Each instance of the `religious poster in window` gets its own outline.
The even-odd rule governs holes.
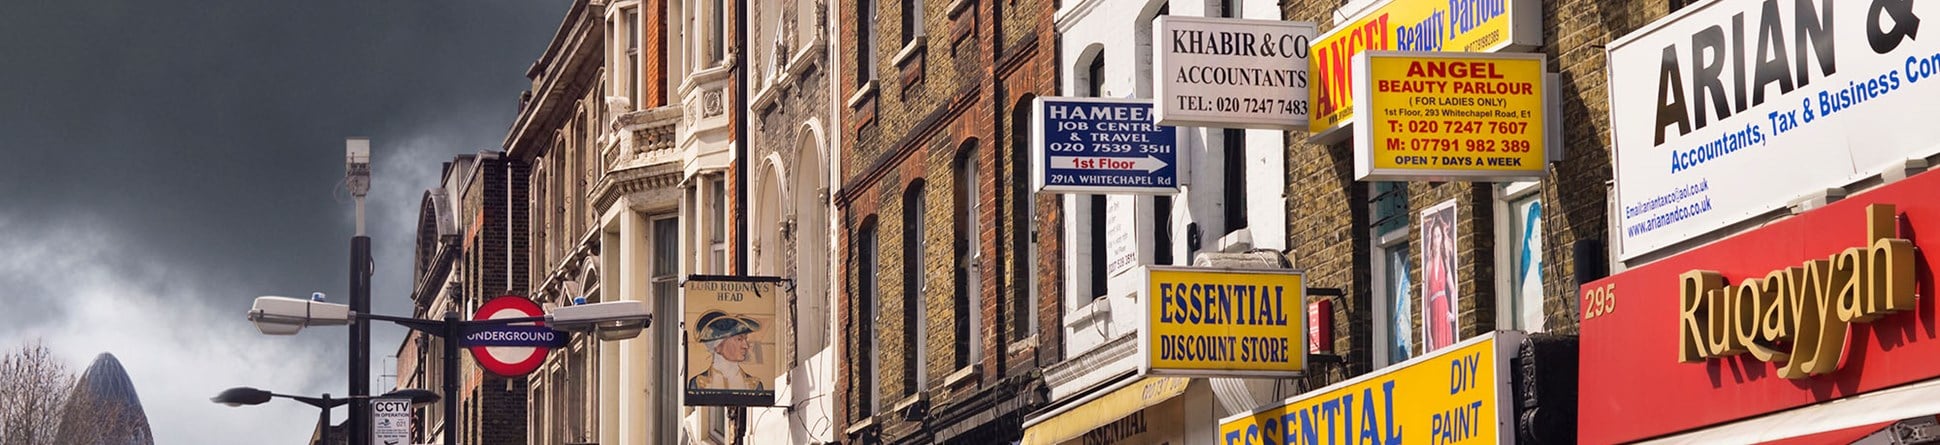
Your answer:
[[[1412,300],[1413,286],[1410,279],[1410,265],[1407,244],[1403,243],[1386,249],[1388,277],[1387,289],[1391,307],[1390,322],[1392,333],[1388,338],[1389,362],[1393,364],[1413,357],[1411,345],[1414,337]]]
[[[691,275],[683,285],[683,314],[686,357],[684,404],[690,406],[772,406],[774,402],[774,382],[777,374],[779,357],[776,317],[778,303],[784,300],[781,278],[762,277]]]
[[[1458,265],[1456,251],[1456,238],[1458,233],[1456,201],[1450,200],[1429,208],[1421,213],[1421,236],[1422,280],[1424,304],[1422,317],[1423,353],[1428,353],[1453,344],[1459,340],[1459,320],[1458,316],[1460,292],[1457,280]]]
[[[1514,282],[1511,287],[1514,329],[1531,332],[1539,332],[1545,329],[1545,313],[1542,305],[1544,296],[1542,271],[1544,267],[1542,217],[1542,204],[1541,199],[1533,197],[1512,203],[1512,214],[1515,219],[1511,223],[1515,238],[1513,249]]]

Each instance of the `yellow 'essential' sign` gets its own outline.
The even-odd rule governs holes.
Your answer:
[[[1232,376],[1281,377],[1298,375],[1304,368],[1306,356],[1305,295],[1302,274],[1289,270],[1243,270],[1149,267],[1145,327],[1139,335],[1145,373],[1193,377]]]
[[[1354,112],[1351,59],[1364,51],[1394,50],[1405,51],[1491,52],[1512,48],[1531,48],[1540,44],[1540,3],[1533,0],[1392,0],[1349,20],[1318,38],[1312,46],[1311,63],[1313,83],[1309,89],[1311,109],[1309,132],[1319,135],[1349,124]]]
[[[1356,57],[1356,101],[1363,109],[1355,118],[1356,175],[1358,180],[1444,180],[1448,178],[1516,179],[1545,177],[1548,157],[1546,58],[1541,54],[1478,54],[1369,51]]]
[[[1367,375],[1295,397],[1283,404],[1227,418],[1221,421],[1217,443],[1224,445],[1315,445],[1341,442],[1399,445],[1416,444],[1495,444],[1512,442],[1514,434],[1512,407],[1508,401],[1508,376],[1500,373],[1507,365],[1523,335],[1510,330],[1477,337],[1429,355],[1413,359],[1378,373]]]

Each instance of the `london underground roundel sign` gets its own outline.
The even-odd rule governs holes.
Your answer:
[[[543,362],[551,349],[565,343],[566,333],[551,330],[543,327],[543,322],[530,322],[511,325],[489,326],[466,329],[460,341],[462,345],[468,347],[476,361],[487,371],[495,375],[506,377],[524,376],[536,370]],[[506,295],[487,301],[473,315],[472,320],[539,317],[544,315],[542,307],[522,296]]]

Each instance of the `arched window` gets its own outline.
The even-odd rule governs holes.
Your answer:
[[[954,204],[953,208],[954,230],[954,269],[955,289],[954,296],[955,368],[963,368],[981,360],[983,340],[980,334],[982,323],[982,282],[977,263],[980,257],[981,233],[978,217],[981,213],[980,198],[982,194],[979,186],[980,172],[975,140],[964,143],[954,164]]]
[[[903,236],[902,241],[904,302],[904,379],[905,395],[913,395],[927,386],[927,376],[922,366],[928,351],[924,334],[927,330],[925,290],[923,239],[925,231],[923,216],[925,212],[924,183],[921,179],[913,181],[906,189],[903,198]]]
[[[860,414],[865,417],[879,412],[881,404],[880,377],[881,350],[876,338],[876,329],[879,318],[878,283],[879,272],[877,227],[874,217],[866,218],[857,233],[855,242],[856,280],[856,307],[854,323],[857,327],[855,339],[859,344],[856,349],[864,356],[856,361],[859,365],[856,375]]]
[[[1011,185],[1014,209],[1012,213],[1013,225],[1020,232],[1013,238],[1012,273],[1011,284],[1022,289],[1013,293],[1011,327],[1013,340],[1028,338],[1037,331],[1036,300],[1038,275],[1034,273],[1038,234],[1034,216],[1035,196],[1031,189],[1029,175],[1032,170],[1031,132],[1032,112],[1035,95],[1026,95],[1012,107],[1010,135],[1011,141],[1010,154],[1014,167],[1011,171]]]
[[[1153,33],[1155,21],[1158,16],[1169,15],[1169,1],[1161,0],[1154,6],[1148,4],[1146,13],[1139,16],[1134,26],[1135,57],[1134,68],[1136,72],[1134,90],[1135,97],[1150,98],[1153,93],[1153,73],[1152,69],[1153,53]]]
[[[1087,241],[1085,250],[1089,265],[1082,274],[1089,278],[1089,294],[1094,298],[1102,297],[1107,293],[1108,285],[1107,269],[1108,265],[1107,239],[1105,226],[1107,201],[1106,196],[1101,194],[1093,194],[1083,198],[1086,218],[1080,227]],[[1094,49],[1083,71],[1084,78],[1080,79],[1086,86],[1084,94],[1090,97],[1104,97],[1105,64],[1102,49]]]
[[[1089,97],[1104,97],[1105,63],[1103,54],[1101,50],[1091,58],[1084,71],[1086,85],[1085,94]]]

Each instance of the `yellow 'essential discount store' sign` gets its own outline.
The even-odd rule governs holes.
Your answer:
[[[1241,270],[1169,267],[1151,267],[1148,274],[1145,327],[1140,332],[1139,349],[1144,358],[1141,365],[1145,374],[1196,377],[1228,376],[1277,377],[1297,376],[1304,369],[1306,357],[1305,289],[1302,274],[1291,270]]]
[[[1451,178],[1488,179],[1531,179],[1545,177],[1550,156],[1548,87],[1543,54],[1476,54],[1369,51],[1356,57],[1356,104],[1363,109],[1355,115],[1356,178],[1360,180],[1445,180]]]
[[[1391,0],[1367,9],[1315,40],[1310,61],[1313,83],[1309,89],[1311,110],[1308,130],[1321,140],[1334,140],[1333,131],[1349,124],[1355,112],[1352,59],[1363,51],[1470,52],[1488,52],[1534,48],[1541,44],[1540,2],[1536,0]]]
[[[1508,376],[1500,372],[1507,369],[1523,334],[1503,331],[1467,340],[1428,356],[1418,357],[1378,373],[1364,376],[1291,398],[1286,403],[1227,418],[1221,421],[1217,443],[1225,445],[1278,445],[1350,443],[1397,444],[1511,444],[1515,432]]]

